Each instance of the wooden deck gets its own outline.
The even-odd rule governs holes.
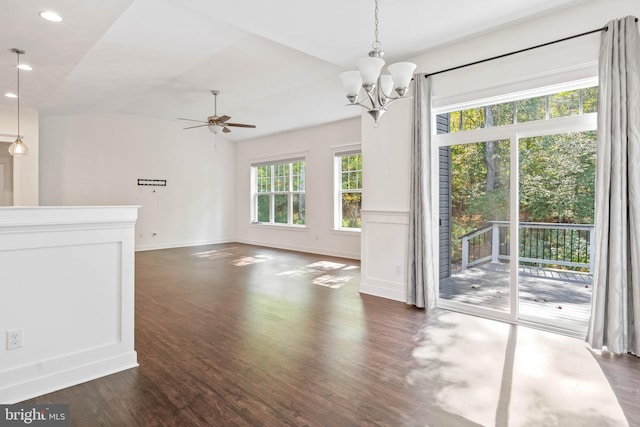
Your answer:
[[[519,317],[524,320],[540,321],[543,323],[580,332],[586,332],[591,306],[592,277],[585,273],[529,267],[519,267]],[[487,264],[452,273],[451,277],[440,280],[440,298],[484,307],[505,312],[509,311],[509,264]]]

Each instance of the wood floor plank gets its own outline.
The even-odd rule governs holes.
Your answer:
[[[433,401],[435,390],[429,383],[418,387],[409,380],[409,373],[419,367],[412,353],[429,314],[401,303],[359,294],[360,272],[357,261],[237,244],[224,244],[136,253],[136,345],[139,367],[33,399],[29,403],[70,403],[73,426],[371,426],[449,426],[474,424],[426,404]],[[639,425],[640,363],[634,358],[621,357],[613,360],[595,354],[632,425]]]

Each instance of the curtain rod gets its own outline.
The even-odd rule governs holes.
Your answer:
[[[506,53],[492,57],[457,66],[434,72],[425,74],[425,78],[439,74],[483,63],[517,54],[554,44],[596,33],[608,30],[608,25],[600,28],[552,41],[541,44],[518,50]],[[635,22],[638,22],[638,18],[635,18]]]

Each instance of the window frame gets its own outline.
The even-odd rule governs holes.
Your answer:
[[[303,196],[306,203],[306,157],[285,158],[251,163],[251,224],[267,226],[306,228],[306,208],[302,224],[298,224],[294,223],[294,212],[293,207],[294,195]],[[287,222],[276,222],[275,213],[275,204],[276,196],[287,195]],[[257,178],[259,177],[257,172],[260,167],[270,167],[269,187],[269,191],[259,191]],[[283,165],[287,165],[287,190],[276,189],[276,171],[277,167]],[[258,204],[259,196],[269,196],[269,221],[259,221],[259,208]],[[302,177],[302,189],[293,190],[294,185],[294,177]],[[293,165],[298,162],[302,162],[302,173],[294,174]]]
[[[442,147],[501,140],[511,140],[510,157],[511,171],[518,173],[519,157],[518,143],[522,139],[526,138],[576,132],[597,131],[598,112],[593,112],[550,118],[516,123],[500,126],[479,128],[467,131],[437,134],[436,117],[444,113],[506,102],[511,102],[538,96],[543,96],[565,91],[588,88],[597,85],[597,79],[591,78],[539,88],[525,92],[511,93],[504,96],[481,99],[433,108],[431,112],[431,145],[435,151]],[[459,303],[440,299],[438,286],[436,288],[436,303],[438,307],[521,324],[533,324],[540,329],[561,331],[565,333],[577,333],[569,329],[555,328],[544,323],[532,323],[531,319],[521,319],[518,308],[518,292],[510,292],[510,313],[498,312],[478,306],[466,306],[462,309]],[[440,206],[439,193],[439,174],[438,155],[431,157],[430,171],[431,181],[430,191],[431,202],[437,212]],[[510,252],[517,254],[519,241],[518,219],[519,209],[510,209]],[[432,250],[436,257],[435,264],[439,268],[440,263],[439,240],[439,226],[436,221],[432,230],[433,237],[430,243]],[[519,206],[519,182],[510,181],[509,200],[510,206]],[[512,276],[516,274],[512,269]],[[516,280],[511,276],[510,280]]]
[[[362,149],[361,144],[352,144],[333,148],[334,178],[334,231],[342,231],[350,233],[360,233],[362,228],[352,227],[342,227],[342,197],[343,193],[358,193],[363,194],[362,175],[363,177],[363,167],[359,170],[361,178],[359,189],[352,189],[342,190],[342,157],[350,155],[358,155],[362,156]]]

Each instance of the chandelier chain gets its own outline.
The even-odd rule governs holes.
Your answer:
[[[374,31],[375,40],[372,46],[375,50],[379,50],[381,46],[381,42],[379,40],[379,28],[378,30],[379,22],[379,17],[378,19],[379,11],[379,0],[375,0],[375,12],[374,10],[375,18],[375,33]]]

